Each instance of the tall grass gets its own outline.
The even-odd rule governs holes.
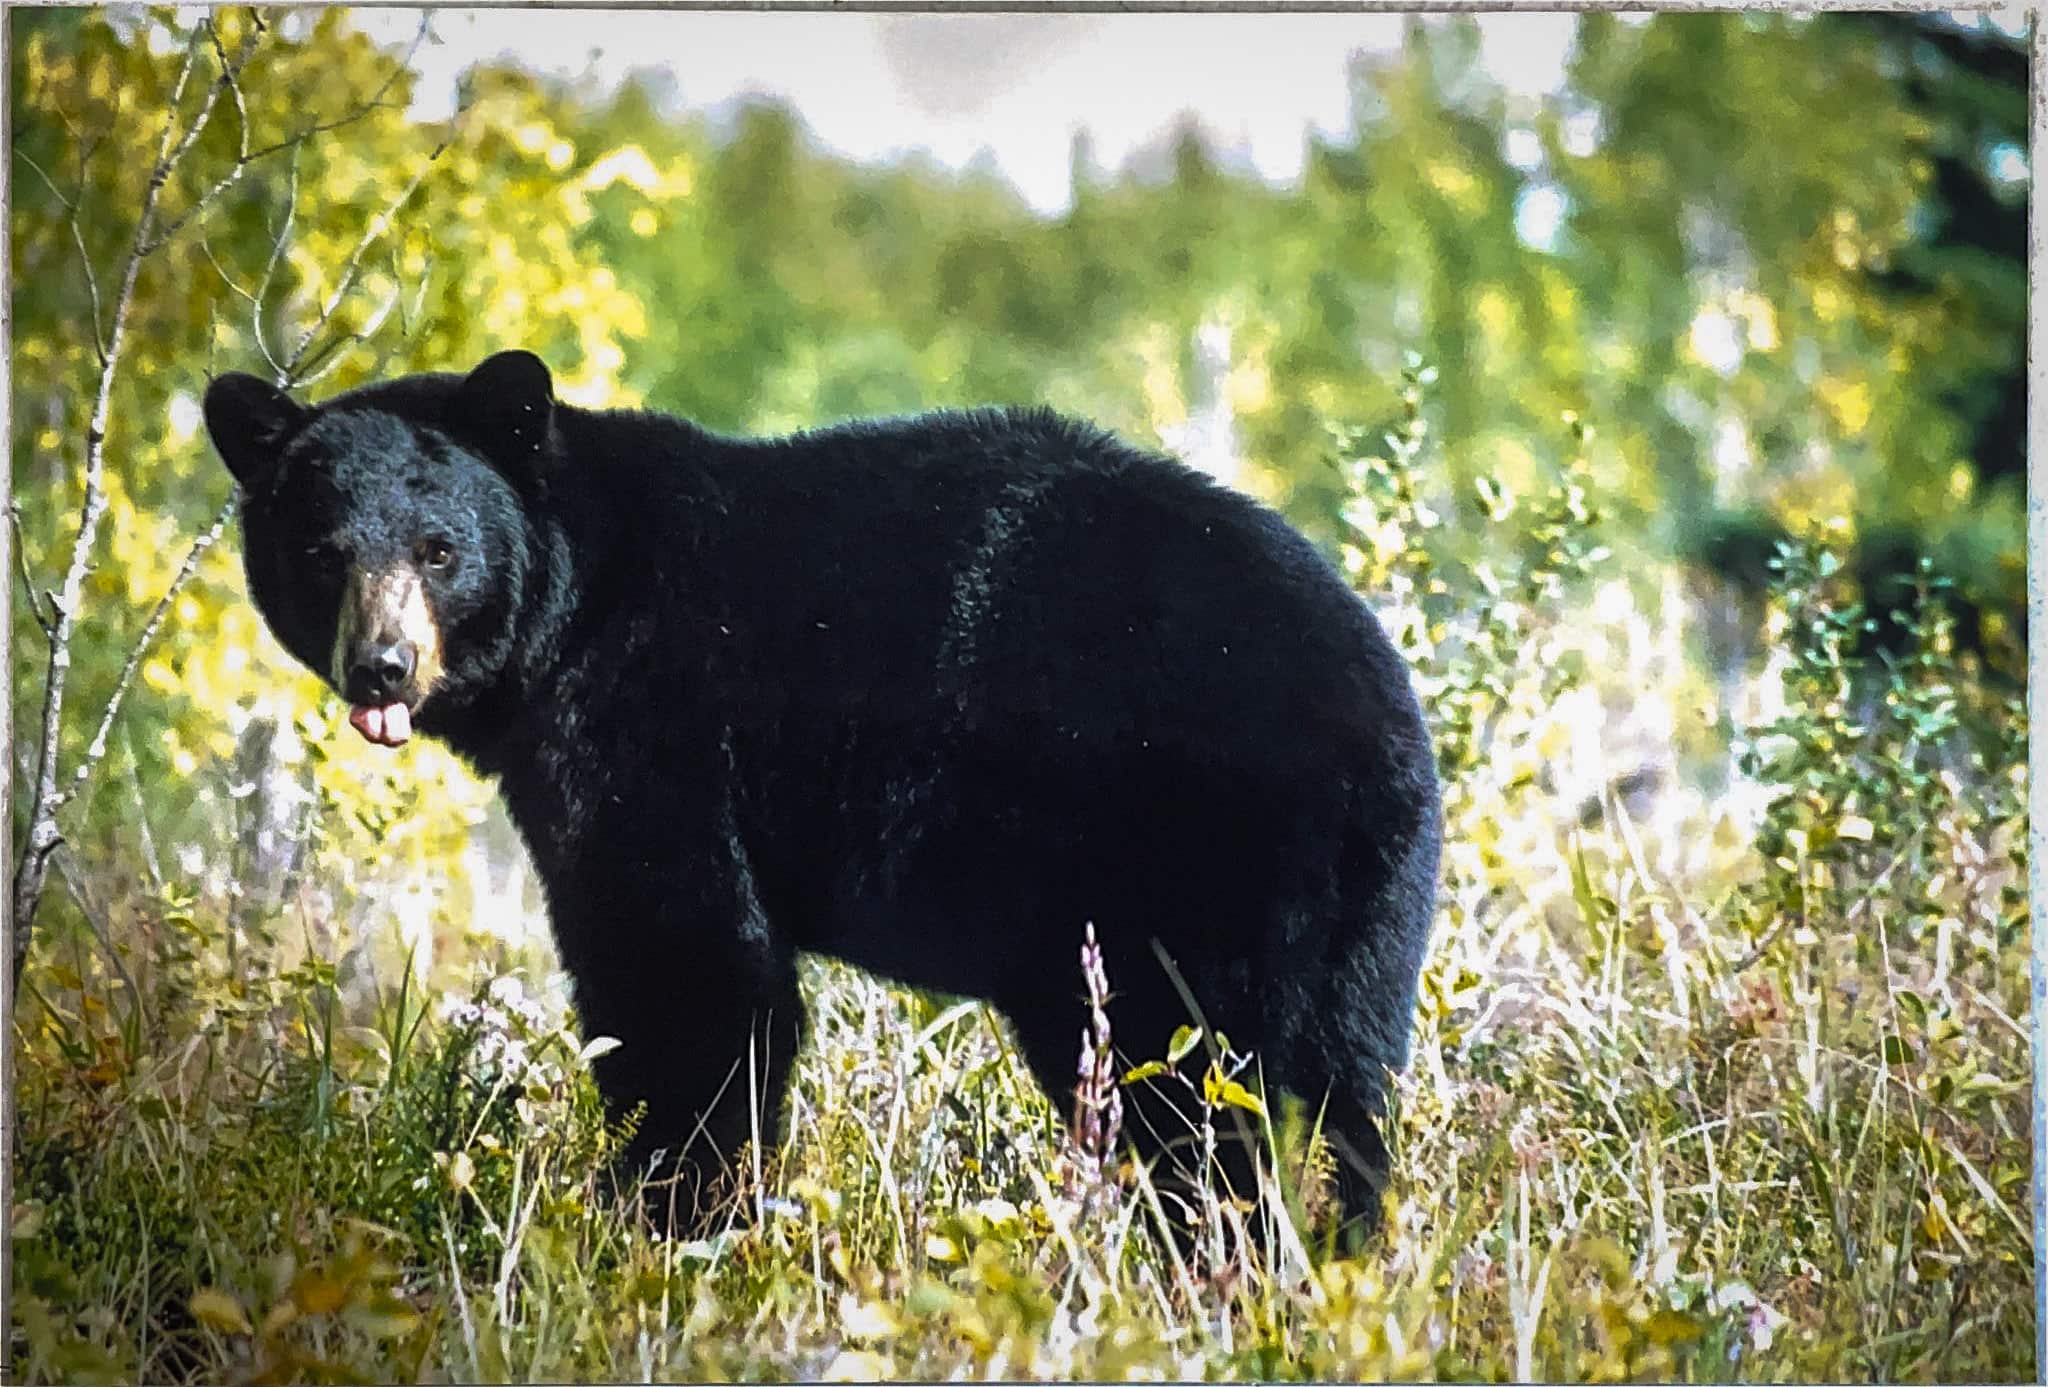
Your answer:
[[[1461,502],[1433,480],[1416,371],[1405,420],[1383,438],[1337,432],[1354,542],[1346,559],[1413,661],[1437,730],[1449,818],[1444,888],[1409,1070],[1400,1080],[1382,1232],[1350,1256],[1327,1244],[1314,1148],[1197,1037],[1118,1034],[1114,985],[1069,958],[1080,1094],[1038,1093],[986,1007],[903,993],[823,961],[806,965],[812,1041],[798,1062],[785,1137],[761,1141],[711,1228],[675,1228],[659,1188],[618,1190],[582,1038],[546,1000],[544,955],[487,950],[474,988],[432,996],[410,967],[370,986],[300,897],[250,925],[232,901],[108,861],[74,868],[75,915],[33,957],[19,1013],[13,1360],[23,1381],[430,1381],[986,1377],[2033,1380],[2022,710],[1966,670],[1930,577],[1893,660],[1859,655],[1862,615],[1820,536],[1781,555],[1765,669],[1719,692],[1687,652],[1693,610],[1674,579],[1612,572],[1576,424],[1563,437],[1550,480],[1520,499],[1491,479]],[[1208,1192],[1194,1237],[1166,1237],[1176,1207],[1113,1143],[1119,1085],[1185,1081],[1212,1123],[1261,1123],[1281,1161],[1271,1189]],[[1447,516],[1484,528],[1485,566],[1450,563],[1439,541]],[[346,806],[315,805],[313,832],[336,827]]]

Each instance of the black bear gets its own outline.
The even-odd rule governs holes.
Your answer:
[[[1053,1095],[1071,1090],[1083,1018],[1075,950],[1092,921],[1108,967],[1118,1039],[1145,1058],[1192,1016],[1256,1055],[1266,1089],[1298,1096],[1339,1150],[1339,1193],[1357,1213],[1386,1157],[1376,1128],[1387,1072],[1403,1065],[1436,887],[1441,817],[1430,742],[1404,666],[1363,600],[1276,514],[1177,462],[1043,409],[989,409],[849,424],[772,440],[729,438],[659,413],[585,410],[557,402],[543,362],[512,350],[461,374],[408,375],[306,407],[247,374],[214,380],[203,409],[213,442],[239,483],[249,590],[283,646],[335,687],[369,740],[395,746],[416,731],[441,738],[498,785],[536,863],[585,1031],[624,1042],[597,1064],[610,1103],[647,1106],[633,1156],[667,1151],[694,1182],[726,1162],[751,1133],[750,1086],[773,1123],[802,1032],[795,954],[820,951],[914,986],[987,999],[1007,1015],[1034,1073]],[[1156,1156],[1177,1134],[1150,1097],[1127,1127],[1143,1155]]]

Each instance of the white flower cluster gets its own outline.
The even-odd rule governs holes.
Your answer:
[[[561,1063],[546,1052],[555,1027],[545,1007],[528,996],[518,976],[508,975],[495,978],[483,992],[480,1000],[463,1001],[450,997],[441,1006],[442,1023],[476,1033],[472,1067],[483,1078],[523,1086],[551,1086],[563,1078]]]

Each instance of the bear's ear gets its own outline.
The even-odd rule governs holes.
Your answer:
[[[240,483],[248,486],[269,471],[277,460],[279,446],[310,412],[271,383],[245,373],[230,373],[213,380],[203,400],[203,413],[208,432],[227,467]]]
[[[487,445],[497,462],[535,474],[545,459],[553,411],[552,378],[545,364],[532,352],[513,349],[495,354],[478,365],[463,381],[457,393],[456,421]]]

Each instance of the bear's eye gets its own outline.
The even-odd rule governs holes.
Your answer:
[[[422,543],[417,551],[420,561],[429,569],[435,571],[445,571],[452,565],[454,558],[454,550],[446,541],[430,540]]]

